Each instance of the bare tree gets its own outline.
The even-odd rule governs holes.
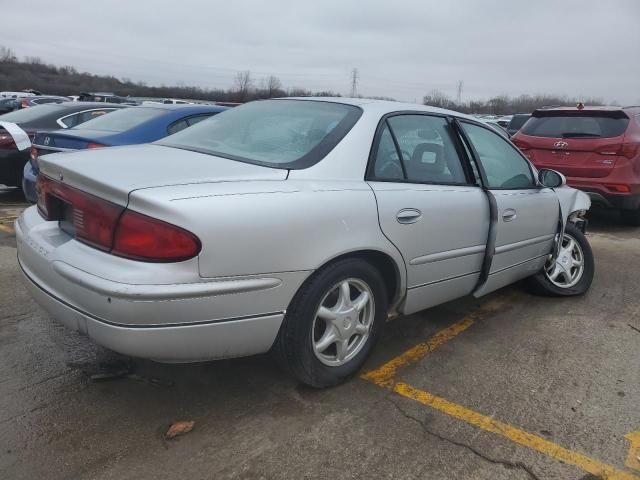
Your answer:
[[[442,92],[438,90],[433,90],[423,98],[423,104],[436,107],[443,108],[455,109],[456,105],[447,95]]]
[[[273,75],[271,75],[263,79],[264,88],[267,98],[271,98],[276,96],[280,96],[284,93],[282,83],[279,78]]]
[[[237,93],[238,101],[242,102],[246,102],[248,99],[250,91],[253,87],[253,81],[251,76],[251,72],[247,70],[248,71],[237,72],[234,82],[234,89]]]

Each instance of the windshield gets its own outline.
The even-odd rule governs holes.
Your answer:
[[[65,107],[58,104],[48,104],[46,105],[41,105],[23,109],[1,115],[0,116],[0,121],[4,121],[16,123],[24,123],[39,119],[60,110],[61,111],[65,109]]]
[[[627,127],[629,120],[628,118],[614,118],[602,116],[574,115],[560,115],[556,116],[532,117],[524,126],[521,131],[525,135],[541,137],[564,138],[602,138],[615,137],[623,134]]]
[[[147,121],[164,114],[167,110],[161,109],[142,107],[132,107],[115,111],[107,115],[103,115],[88,121],[81,124],[81,129],[87,129],[118,132],[122,132],[131,129],[140,125]]]
[[[354,106],[329,102],[298,100],[267,100],[253,102],[226,111],[187,129],[166,138],[160,142],[165,145],[192,150],[241,161],[282,168],[305,168],[319,161],[333,149],[357,121],[361,114],[361,110]]]

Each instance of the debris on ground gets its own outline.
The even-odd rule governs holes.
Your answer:
[[[177,421],[172,424],[169,428],[165,434],[165,439],[172,439],[178,436],[191,432],[195,425],[195,421]]]

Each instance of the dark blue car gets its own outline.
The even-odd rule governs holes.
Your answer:
[[[24,166],[23,189],[26,198],[33,203],[37,201],[35,186],[38,171],[37,158],[46,154],[92,148],[149,143],[173,134],[198,122],[227,109],[228,107],[213,105],[179,105],[156,104],[127,108],[96,118],[74,128],[49,132],[38,132],[34,138],[30,161]]]

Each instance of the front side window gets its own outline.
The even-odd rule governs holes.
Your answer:
[[[536,186],[531,169],[528,163],[518,152],[515,148],[498,134],[486,128],[464,122],[460,122],[463,128],[479,158],[486,175],[489,188],[510,189],[530,188]]]
[[[281,168],[305,168],[317,162],[329,153],[342,139],[358,120],[362,112],[360,108],[350,105],[328,102],[300,100],[266,100],[253,102],[225,111],[158,142],[163,145],[191,150],[240,161]]]
[[[378,144],[373,171],[374,177],[379,180],[404,180],[417,183],[467,184],[467,182],[462,165],[451,136],[449,124],[445,118],[426,115],[414,115],[409,114],[393,116],[387,119]],[[395,136],[397,143],[397,149],[391,133]]]

